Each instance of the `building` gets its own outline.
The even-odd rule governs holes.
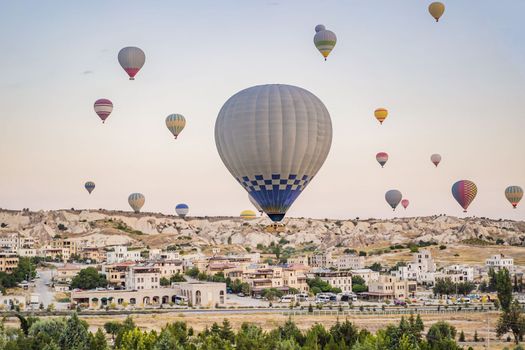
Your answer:
[[[291,265],[283,268],[282,274],[283,284],[282,282],[283,288],[291,288],[295,289],[301,293],[308,293],[309,289],[307,282],[307,278],[305,272],[308,267],[301,265]]]
[[[318,277],[322,280],[330,284],[332,287],[341,289],[342,292],[352,292],[352,273],[348,271],[339,271],[323,270],[319,270],[308,274],[312,277]]]
[[[0,309],[7,310],[11,310],[15,308],[17,306],[22,310],[24,310],[27,304],[27,301],[25,296],[21,295],[0,295]]]
[[[333,260],[331,252],[327,252],[325,253],[321,253],[312,255],[308,257],[308,264],[310,267],[319,268],[328,268],[333,266],[334,260]]]
[[[485,264],[487,268],[492,268],[496,271],[501,270],[499,269],[505,268],[511,272],[515,271],[514,270],[514,263],[513,258],[507,257],[506,257],[502,254],[496,254],[487,259],[486,260]]]
[[[160,249],[150,249],[149,251],[149,255],[148,259],[153,260],[180,260],[181,258],[180,254],[176,251],[164,251]]]
[[[2,252],[0,252],[0,270],[1,272],[12,273],[18,266],[19,259],[16,253]]]
[[[300,265],[309,266],[308,263],[308,256],[296,256],[298,257],[289,258],[287,261],[288,264],[293,265]]]
[[[51,241],[51,248],[60,249],[64,251],[68,250],[67,251],[67,253],[63,253],[63,256],[65,260],[69,260],[71,256],[71,255],[75,255],[78,254],[78,250],[77,243],[75,240],[69,239],[58,239]],[[69,257],[65,258],[66,254]]]
[[[181,260],[158,260],[152,262],[153,266],[159,269],[160,272],[160,276],[168,279],[172,276],[176,274],[183,274],[183,265]]]
[[[105,275],[108,282],[111,286],[118,287],[124,287],[126,284],[126,273],[129,267],[136,265],[136,263],[131,261],[127,261],[129,262],[124,262],[107,265],[102,265],[102,273]]]
[[[334,264],[338,269],[343,270],[352,270],[363,269],[365,266],[365,259],[363,256],[359,256],[348,254],[338,256]]]
[[[49,258],[55,260],[60,260],[64,261],[64,262],[69,260],[71,256],[70,254],[70,250],[66,248],[64,248],[46,247],[42,249],[42,255],[47,258]]]
[[[193,306],[200,306],[213,307],[217,305],[224,306],[226,301],[226,283],[200,282],[193,283],[189,282],[175,283],[172,287],[152,289],[130,290],[105,290],[71,291],[71,300],[76,304],[91,308],[99,308],[114,304],[119,307],[123,307],[130,305],[135,307],[158,306],[165,304],[176,303],[176,296],[185,296]]]
[[[398,270],[391,272],[395,277],[404,280],[412,280],[416,281],[421,284],[425,284],[432,285],[435,283],[436,273],[436,265],[433,260],[430,250],[424,249],[420,251],[415,253],[414,252],[412,261],[405,266],[398,267]]]
[[[160,288],[160,279],[161,277],[159,268],[154,266],[150,263],[146,264],[133,266],[128,267],[125,278],[125,286],[127,290],[137,290],[152,289],[156,289]]]
[[[34,248],[18,248],[16,251],[17,255],[21,257],[36,257],[37,255],[37,250]]]
[[[98,247],[82,247],[84,248],[80,249],[79,254],[80,258],[83,259],[88,260],[92,262],[101,262],[104,260],[105,256]]]
[[[393,276],[381,275],[380,276],[378,281],[371,281],[368,285],[368,292],[359,293],[370,300],[379,300],[377,301],[387,300],[402,299],[414,296],[417,288],[417,284],[415,281],[407,280],[402,280]]]
[[[444,268],[443,273],[440,277],[446,278],[450,278],[451,281],[455,283],[460,283],[468,281],[474,281],[474,268],[464,265],[452,265]]]
[[[380,276],[379,272],[371,270],[372,269],[358,269],[354,270],[351,270],[352,276],[358,276],[362,278],[365,282],[366,285],[368,286],[371,281],[378,281]]]
[[[61,267],[57,267],[56,272],[56,274],[53,279],[57,282],[62,283],[71,283],[72,279],[83,269],[87,268],[88,267],[95,267],[95,266],[75,264],[71,264],[67,263]]]
[[[115,246],[113,250],[106,253],[106,264],[112,264],[127,261],[141,261],[142,259],[140,250],[130,250],[125,246]]]
[[[208,307],[221,306],[225,305],[226,299],[226,283],[199,282],[183,282],[172,285],[178,295],[187,297],[189,303],[194,306],[203,306]]]

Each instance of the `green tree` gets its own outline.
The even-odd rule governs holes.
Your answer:
[[[88,350],[90,347],[90,339],[88,333],[88,326],[86,322],[79,319],[77,314],[73,313],[71,317],[67,319],[65,328],[59,339],[59,344],[63,350]]]
[[[155,345],[157,338],[155,331],[147,332],[142,332],[139,328],[135,328],[127,331],[123,335],[121,344],[118,350],[152,350]]]
[[[133,317],[128,316],[122,323],[119,323],[119,326],[118,331],[115,337],[114,344],[117,349],[121,346],[122,338],[123,340],[123,335],[127,332],[136,328],[136,326],[132,318]]]
[[[81,270],[72,280],[71,285],[72,288],[89,289],[94,289],[98,287],[107,287],[107,281],[105,275],[99,273],[94,267],[89,267]]]
[[[193,278],[197,278],[200,272],[198,268],[196,267],[192,267],[186,271],[186,275],[187,275]]]
[[[461,342],[465,342],[465,335],[463,330],[462,330],[459,335],[458,341]]]
[[[264,333],[260,327],[246,323],[243,323],[236,336],[236,350],[254,350],[263,349],[263,346],[265,338]]]
[[[498,271],[495,276],[496,280],[496,288],[498,297],[502,310],[507,311],[509,310],[512,300],[512,291],[513,287],[509,272],[507,269],[503,268]]]
[[[170,278],[170,282],[185,282],[186,280],[183,275],[177,272],[177,273],[171,276]]]
[[[518,344],[525,334],[525,316],[522,308],[518,301],[514,300],[511,304],[508,310],[502,312],[497,324],[496,329],[497,336],[499,337],[509,332],[511,332],[513,335],[515,343]]]
[[[104,324],[104,326],[103,326],[107,334],[109,334],[112,336],[112,340],[114,341],[116,336],[120,330],[120,329],[122,326],[123,325],[119,322],[115,321],[109,321]]]
[[[222,339],[227,341],[231,343],[233,343],[235,339],[235,334],[232,329],[231,325],[228,319],[224,319],[221,328],[220,326],[220,330],[219,334]]]
[[[96,333],[94,335],[90,332],[90,344],[89,349],[92,350],[107,350],[108,347],[105,335],[101,328],[98,328]]]

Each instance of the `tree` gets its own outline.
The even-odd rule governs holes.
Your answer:
[[[192,267],[186,271],[186,275],[187,275],[193,278],[197,278],[197,275],[198,277],[200,271],[199,270],[197,267]]]
[[[365,281],[361,276],[355,275],[356,276],[352,276],[352,291],[355,293],[359,293],[368,291],[368,287],[366,285]]]
[[[90,339],[88,333],[88,326],[86,322],[79,319],[76,313],[73,313],[71,317],[66,321],[66,325],[63,332],[60,337],[59,344],[62,349],[73,350],[89,350],[90,344]]]
[[[444,321],[439,321],[430,327],[426,337],[428,343],[431,349],[442,350],[457,350],[461,349],[457,345],[454,340],[456,335],[456,331],[455,327],[451,325]]]
[[[458,337],[459,342],[465,342],[465,335],[463,329],[460,333],[459,338]]]
[[[177,272],[177,273],[171,276],[170,278],[170,282],[185,282],[186,280],[183,275]]]
[[[226,319],[224,319],[221,327],[220,328],[219,336],[224,340],[228,341],[231,343],[233,343],[235,339],[235,334],[232,329],[230,322]]]
[[[466,295],[470,294],[474,289],[475,291],[476,286],[473,282],[467,281],[459,283],[456,284],[456,288],[458,293],[466,296]]]
[[[94,289],[98,287],[107,287],[107,281],[105,275],[99,273],[94,267],[89,267],[81,270],[72,280],[71,285],[72,288],[89,289]]]
[[[518,301],[514,300],[511,304],[508,310],[503,312],[498,321],[496,328],[496,332],[498,337],[499,337],[510,331],[513,334],[515,343],[518,344],[521,339],[525,334],[525,316],[522,308]]]
[[[382,270],[382,265],[380,263],[376,262],[374,263],[368,267],[370,269],[374,271],[379,272]]]
[[[101,328],[98,328],[96,333],[95,334],[89,333],[90,335],[90,345],[89,349],[92,350],[105,350],[108,348],[106,338]]]
[[[109,321],[104,324],[104,326],[103,326],[107,334],[109,334],[112,336],[112,340],[114,341],[116,336],[120,330],[120,329],[122,326],[123,325],[119,322],[113,321]]]
[[[496,282],[496,288],[498,296],[502,310],[507,311],[509,310],[512,300],[512,283],[508,269],[503,268],[498,271],[495,276]]]
[[[142,332],[139,328],[135,328],[125,332],[122,337],[122,341],[119,350],[152,350],[156,342],[157,338],[155,331],[147,332]]]
[[[169,286],[170,284],[170,280],[169,280],[165,277],[161,277],[160,280],[160,285],[163,286]]]

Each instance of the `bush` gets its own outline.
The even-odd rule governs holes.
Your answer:
[[[445,250],[447,248],[446,245],[440,245],[439,248],[441,250]]]

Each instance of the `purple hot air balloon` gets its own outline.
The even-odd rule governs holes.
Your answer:
[[[468,207],[477,195],[477,187],[473,181],[467,180],[460,180],[455,183],[452,187],[452,192],[453,196],[460,205],[466,213]]]

